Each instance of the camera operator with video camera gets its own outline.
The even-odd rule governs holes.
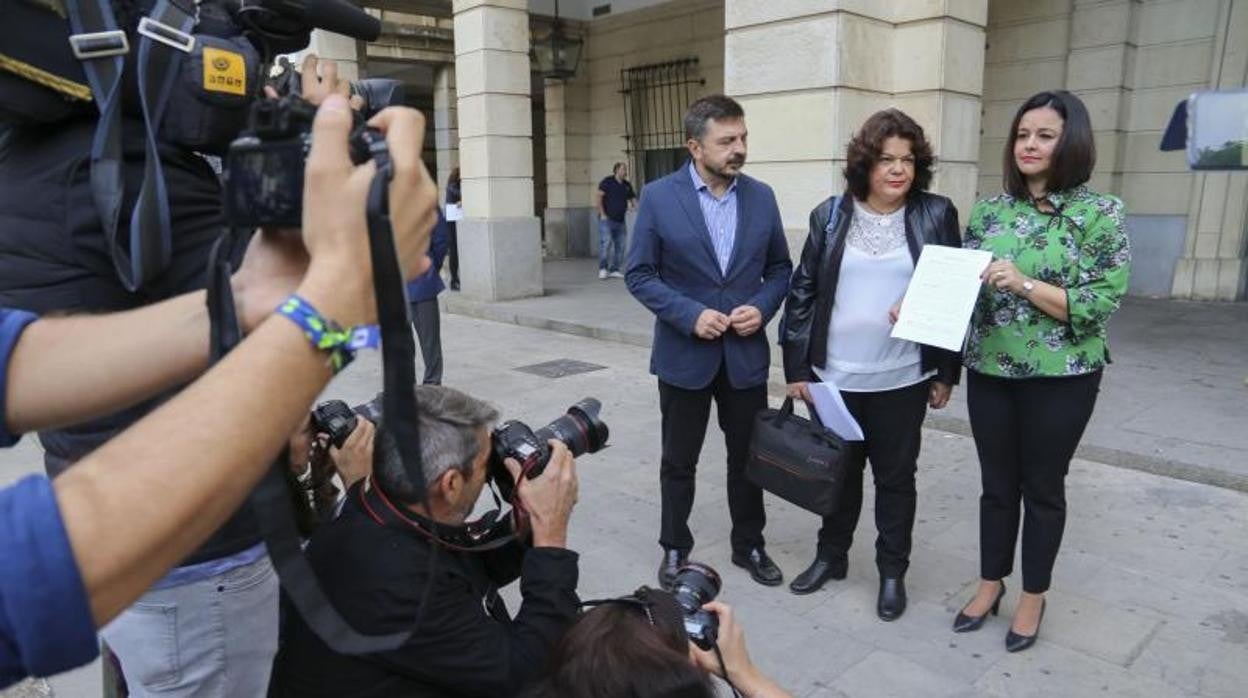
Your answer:
[[[509,458],[504,462],[515,487],[513,505],[527,512],[528,541],[509,537],[512,527],[495,523],[492,516],[467,522],[489,478],[504,491],[492,459],[497,457],[490,430],[498,415],[490,405],[448,387],[417,385],[419,447],[428,489],[426,504],[412,503],[415,490],[385,426],[377,430],[372,474],[349,489],[341,515],[317,528],[306,552],[331,602],[353,626],[368,634],[414,631],[406,645],[394,651],[360,656],[339,655],[330,650],[296,614],[284,614],[280,647],[273,669],[269,696],[513,696],[538,674],[549,652],[577,614],[578,555],[567,549],[567,528],[578,490],[574,453],[559,440],[549,440],[549,461],[537,477],[522,476],[520,464]],[[523,601],[515,618],[510,617],[496,589],[518,578]]]
[[[275,55],[305,48],[315,27],[363,38],[376,29],[376,20],[343,0],[9,0],[0,33],[0,305],[43,314],[128,311],[203,288],[214,244],[232,227],[239,243],[256,227],[224,215],[220,162],[243,132],[261,95],[266,65]],[[207,691],[243,696],[263,690],[276,646],[278,583],[251,508],[242,508],[153,587],[100,633],[118,658],[131,696],[193,696]],[[91,422],[60,425],[40,433],[48,475],[58,477],[173,394],[179,386],[175,384],[122,411],[95,413]],[[302,96],[313,106],[329,95],[349,92],[332,63],[312,60],[302,77]],[[282,194],[299,203],[301,160],[286,163]],[[150,367],[136,362],[125,370],[146,371]],[[225,255],[237,262],[238,243]],[[299,226],[297,213],[281,226]]]
[[[376,319],[373,271],[365,224],[366,200],[377,170],[374,163],[352,165],[347,142],[352,119],[345,99],[333,95],[316,114],[303,189],[307,204],[303,232],[267,230],[253,238],[241,268],[229,279],[245,339],[187,388],[51,482],[33,475],[0,492],[0,688],[28,675],[50,675],[90,661],[97,653],[96,629],[113,619],[157,579],[197,547],[235,511],[269,467],[291,430],[333,375],[333,350],[314,342],[284,310],[292,298],[319,309],[322,319],[358,326]],[[109,315],[39,319],[29,313],[0,307],[0,446],[10,446],[23,431],[79,422],[135,403],[193,379],[208,366],[211,326],[202,290],[135,310]],[[393,167],[391,218],[400,265],[411,278],[427,269],[428,232],[435,221],[436,191],[420,160],[424,121],[416,111],[397,109],[381,113],[370,123],[384,133]],[[250,696],[263,692],[217,676],[208,688],[213,695]],[[170,629],[200,621],[163,608],[150,610]],[[169,639],[159,649],[161,656],[176,655],[185,648]]]

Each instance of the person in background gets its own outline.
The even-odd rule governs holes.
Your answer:
[[[1094,407],[1104,367],[1108,364],[1107,325],[1128,287],[1130,255],[1123,201],[1087,187],[1097,157],[1088,111],[1078,97],[1064,90],[1034,94],[1016,112],[1004,147],[1004,193],[975,203],[966,232],[965,247],[992,251],[994,259],[981,276],[984,283],[972,321],[963,361],[968,372],[968,412],[981,468],[980,529],[980,585],[974,598],[955,616],[954,632],[979,630],[989,612],[996,614],[1005,591],[1004,578],[1012,573],[1022,514],[1022,594],[1004,644],[1011,653],[1029,648],[1037,638],[1066,519],[1065,480],[1070,463]]]
[[[440,335],[440,315],[437,296],[446,288],[439,272],[449,244],[449,229],[455,224],[448,222],[440,210],[437,224],[432,233],[429,251],[431,269],[420,277],[407,283],[407,290],[413,326],[416,333],[424,365],[423,384],[441,385],[443,372],[443,359]]]
[[[849,551],[862,506],[863,470],[869,459],[875,484],[876,560],[880,581],[876,614],[887,622],[903,615],[907,601],[904,579],[909,563],[917,502],[916,475],[926,408],[944,408],[961,372],[957,353],[890,337],[891,327],[924,245],[961,246],[957,210],[949,199],[928,192],[935,157],[921,127],[901,110],[887,109],[870,116],[847,146],[846,194],[826,200],[811,212],[809,235],[790,285],[781,336],[789,395],[812,403],[808,383],[821,380],[835,385],[865,435],[865,441],[850,444],[852,457],[836,513],[823,518],[815,560],[789,586],[798,595],[817,591],[827,580],[846,578]]]
[[[456,220],[448,220],[447,226],[447,246],[448,268],[450,275],[450,290],[455,291],[460,291],[458,239],[457,234],[457,222],[460,217],[452,217]],[[459,166],[450,171],[445,194],[447,207],[453,205],[460,210],[460,216],[462,216],[462,186]]]
[[[599,216],[599,267],[598,276],[601,281],[610,278],[625,278],[621,270],[624,263],[626,249],[627,233],[625,220],[626,212],[633,209],[637,198],[632,186],[628,179],[628,165],[622,162],[616,162],[613,167],[613,174],[602,179],[596,191],[596,206]]]

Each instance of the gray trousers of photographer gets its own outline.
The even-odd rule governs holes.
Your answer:
[[[265,696],[271,668],[278,644],[279,585],[276,574],[267,555],[254,562],[194,582],[149,591],[100,631],[121,665],[130,698],[203,698],[211,696]]]
[[[411,302],[410,307],[412,320],[421,352],[425,368],[422,383],[428,385],[440,385],[442,381],[443,361],[440,337],[440,313],[436,297],[432,299]]]

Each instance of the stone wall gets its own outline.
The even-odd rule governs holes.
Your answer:
[[[1248,174],[1195,175],[1188,171],[1183,152],[1161,152],[1157,146],[1175,105],[1189,94],[1212,86],[1239,87],[1245,85],[1245,9],[1223,0],[989,0],[983,103],[984,111],[980,155],[979,196],[1000,193],[1003,154],[1010,122],[1018,105],[1030,95],[1046,89],[1067,88],[1081,97],[1090,110],[1099,156],[1091,186],[1122,197],[1129,212],[1128,228],[1136,258],[1131,293],[1142,295],[1231,300],[1244,295],[1244,197]]]

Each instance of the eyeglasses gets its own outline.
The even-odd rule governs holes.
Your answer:
[[[912,169],[916,166],[916,158],[913,156],[896,157],[888,155],[881,155],[877,161],[877,165],[883,168],[892,168],[893,165],[899,163],[905,168]]]

